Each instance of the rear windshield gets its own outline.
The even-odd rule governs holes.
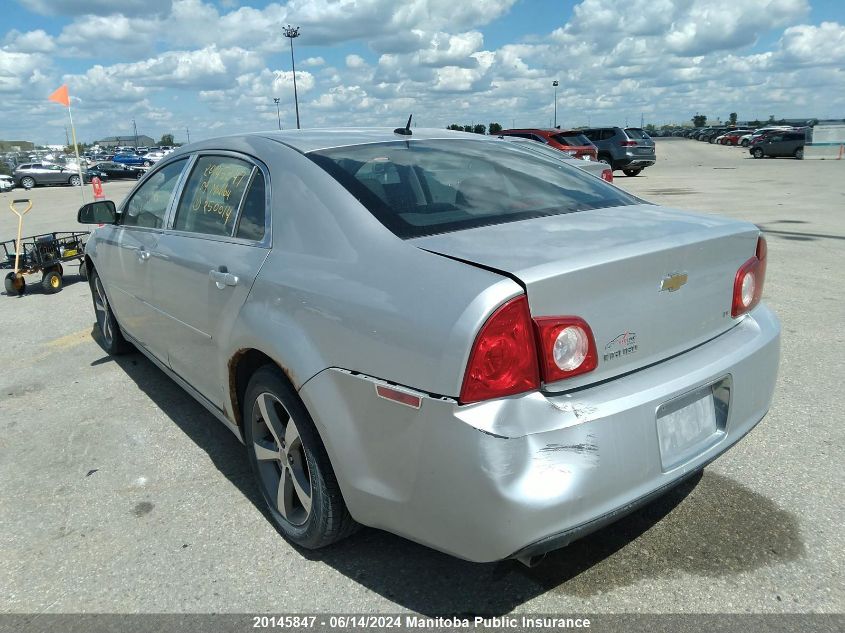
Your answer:
[[[561,134],[556,134],[552,137],[559,143],[570,146],[589,146],[593,144],[591,142],[587,137],[582,134],[570,133],[565,133]]]
[[[626,132],[629,138],[634,139],[646,139],[650,138],[642,129],[634,128],[626,128]]]
[[[510,141],[453,140],[400,141],[343,147],[313,152],[307,155],[341,184],[390,230],[402,239],[533,218],[615,206],[639,204],[639,200],[570,165],[526,151]]]

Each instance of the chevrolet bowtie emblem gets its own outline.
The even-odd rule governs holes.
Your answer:
[[[660,291],[674,292],[681,288],[687,282],[688,278],[687,273],[673,273],[666,276],[661,282]]]

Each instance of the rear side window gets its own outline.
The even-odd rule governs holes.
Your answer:
[[[625,130],[627,134],[631,139],[640,140],[647,139],[649,138],[646,133],[642,130],[637,128],[628,128]]]
[[[201,156],[196,162],[187,181],[179,203],[173,228],[177,230],[220,236],[231,236],[237,219],[237,213],[254,167],[249,162],[226,156]]]
[[[590,141],[584,134],[567,133],[565,134],[557,134],[552,137],[560,144],[571,146],[587,146],[592,145]]]
[[[263,175],[259,170],[255,168],[253,179],[247,192],[236,232],[236,237],[255,241],[261,241],[265,234],[266,210],[265,183]]]
[[[616,206],[638,204],[639,200],[574,167],[520,148],[518,142],[462,140],[423,140],[417,141],[400,141],[343,147],[313,152],[307,155],[339,182],[380,221],[399,237],[409,238],[525,219]]]

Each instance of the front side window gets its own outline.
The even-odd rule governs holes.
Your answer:
[[[551,160],[519,147],[519,143],[464,140],[426,140],[422,141],[400,141],[343,147],[313,152],[307,155],[341,184],[389,229],[403,239],[543,216],[640,203],[636,198],[558,160]]]
[[[171,196],[178,182],[187,160],[183,158],[170,163],[152,174],[134,194],[126,206],[122,221],[123,226],[135,226],[149,228],[162,228]]]
[[[242,160],[225,156],[201,156],[196,162],[186,184],[177,209],[173,228],[176,230],[220,236],[232,236],[238,210],[253,169],[251,164]]]

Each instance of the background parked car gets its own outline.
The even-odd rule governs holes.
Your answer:
[[[612,171],[606,164],[591,160],[585,160],[572,158],[554,149],[547,145],[542,145],[534,141],[518,136],[508,136],[506,135],[501,138],[517,144],[522,148],[541,155],[559,160],[565,163],[587,172],[608,182],[613,182],[613,176]]]
[[[740,138],[747,134],[750,134],[754,131],[747,129],[736,129],[725,133],[721,138],[720,143],[724,145],[731,145],[735,146],[739,144]]]
[[[581,132],[570,130],[530,128],[528,129],[510,129],[501,131],[500,135],[506,137],[510,136],[534,140],[566,153],[574,158],[597,160],[597,149]]]
[[[112,161],[105,161],[94,164],[94,169],[106,173],[110,179],[140,179],[146,171],[142,168],[124,164],[116,163]]]
[[[60,165],[37,163],[27,163],[18,166],[13,173],[15,183],[19,186],[28,189],[40,185],[67,184],[77,186],[81,183],[78,170],[59,166]],[[90,177],[83,171],[84,182],[90,182]]]
[[[114,162],[129,165],[148,167],[152,165],[154,161],[147,157],[134,154],[122,153],[124,154],[115,154],[112,160]]]
[[[757,143],[753,145],[749,151],[754,158],[763,158],[764,156],[779,157],[792,156],[797,159],[803,159],[804,146],[806,139],[806,133],[803,129],[798,131],[792,131],[774,132],[769,134],[764,137]]]
[[[599,161],[610,165],[612,170],[622,170],[626,176],[636,176],[645,168],[654,164],[656,160],[655,146],[654,142],[642,129],[636,128],[604,127],[606,128],[589,128],[580,131],[597,147]]]
[[[14,179],[10,176],[4,175],[0,175],[0,192],[4,192],[9,191],[15,188],[15,184]]]

